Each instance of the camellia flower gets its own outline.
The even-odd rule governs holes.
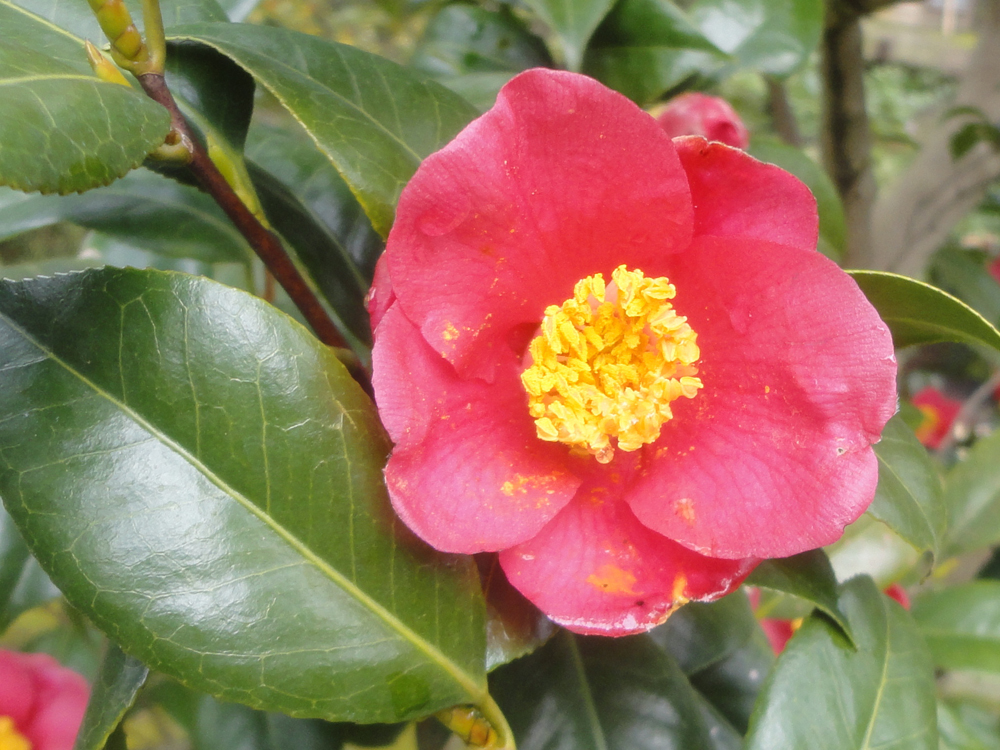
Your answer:
[[[89,687],[84,678],[74,671],[62,666],[49,655],[23,653],[0,650],[0,747],[4,750],[72,750],[89,698]]]
[[[926,386],[914,395],[911,400],[914,406],[918,408],[922,415],[922,420],[915,430],[915,434],[922,444],[936,450],[950,431],[953,423],[962,407],[962,402],[947,396],[932,386]]]
[[[496,551],[509,581],[552,619],[580,633],[626,634],[651,628],[688,600],[712,600],[734,589],[761,558],[786,556],[832,542],[869,505],[878,473],[871,445],[896,407],[895,365],[890,334],[851,278],[816,250],[817,217],[814,198],[796,178],[730,147],[695,137],[671,140],[654,119],[625,98],[585,76],[537,68],[515,77],[500,92],[496,105],[423,163],[404,190],[368,302],[374,328],[373,381],[380,414],[396,446],[384,471],[393,505],[406,524],[436,549],[461,553]]]
[[[717,141],[737,148],[746,149],[749,143],[749,134],[741,119],[729,103],[722,98],[695,92],[689,92],[673,98],[661,108],[652,113],[670,137],[689,135],[700,135],[711,141]]]

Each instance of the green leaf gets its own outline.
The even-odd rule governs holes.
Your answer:
[[[170,43],[168,47],[166,81],[188,118],[195,116],[195,125],[205,131],[205,123],[211,123],[213,136],[226,142],[229,147],[238,153],[243,149],[251,119],[255,89],[254,80],[228,58],[212,48],[190,43]]]
[[[300,260],[318,289],[333,308],[338,328],[345,330],[365,347],[371,348],[370,322],[364,301],[368,285],[341,243],[307,206],[303,204],[290,188],[265,170],[251,164],[250,175],[269,221]]]
[[[744,646],[760,630],[745,593],[738,592],[711,603],[693,602],[679,609],[662,625],[650,631],[649,636],[672,656],[685,674],[690,675],[700,671],[728,657]]]
[[[875,497],[868,511],[920,551],[929,550],[937,557],[940,552],[940,545],[948,527],[948,509],[944,500],[941,480],[936,467],[910,427],[898,413],[885,425],[880,442],[873,446],[878,461],[879,479]]]
[[[940,750],[1000,750],[1000,730],[995,713],[987,708],[970,701],[939,701],[937,715],[941,744]]]
[[[252,252],[243,237],[209,196],[192,187],[179,184],[147,170],[137,170],[112,185],[80,195],[60,196],[26,195],[0,187],[0,237],[7,237],[62,221],[69,221],[104,233],[117,239],[169,257],[192,258],[206,263],[229,262],[249,263]]]
[[[293,715],[366,722],[398,721],[462,702],[491,707],[485,690],[483,608],[476,572],[469,559],[435,553],[408,534],[390,510],[381,471],[389,445],[371,403],[333,355],[304,329],[257,298],[204,279],[163,272],[107,269],[0,285],[0,495],[40,562],[73,603],[136,658],[194,688],[222,698]]]
[[[750,153],[756,158],[776,165],[790,172],[804,182],[816,198],[819,217],[820,248],[835,260],[842,256],[846,246],[846,224],[842,203],[836,188],[825,170],[800,149],[786,144],[776,139],[755,137],[751,142]]]
[[[597,30],[587,52],[584,68],[585,72],[644,106],[688,79],[699,75],[708,76],[719,71],[729,59],[700,32],[680,9],[669,0],[621,0]]]
[[[496,555],[478,555],[477,559],[487,605],[487,669],[491,671],[498,666],[530,653],[543,644],[552,636],[556,629],[554,624],[510,584],[501,569]]]
[[[858,648],[853,650],[839,631],[824,615],[812,615],[789,642],[764,688],[750,724],[746,742],[746,750],[773,750],[777,748],[808,748],[812,750],[938,750],[938,741],[935,718],[935,685],[930,655],[913,620],[903,608],[880,593],[869,577],[858,577],[844,584],[838,606],[848,617]]]
[[[809,602],[818,608],[836,624],[850,641],[855,641],[848,617],[841,611],[838,602],[837,579],[829,559],[821,548],[786,558],[768,560],[761,563],[746,580],[747,584],[787,593]]]
[[[140,165],[147,153],[162,143],[169,129],[168,112],[137,89],[99,80],[89,68],[82,41],[5,0],[0,0],[0,27],[5,31],[0,39],[0,85],[4,90],[4,103],[0,111],[0,183],[26,192],[69,193],[106,185]]]
[[[206,23],[175,30],[172,38],[197,41],[215,48],[236,62],[277,98],[301,124],[345,179],[380,234],[388,234],[399,194],[423,158],[442,147],[477,114],[473,107],[448,89],[384,59],[360,50],[284,29],[244,25]]]
[[[930,269],[931,277],[935,284],[950,291],[973,308],[994,325],[1000,321],[1000,289],[997,282],[987,270],[981,254],[975,254],[967,250],[947,246],[938,251],[932,259]]]
[[[562,630],[544,647],[530,655],[495,670],[490,677],[491,690],[510,722],[520,750],[662,750],[666,748],[700,749],[711,748],[698,697],[675,662],[646,635],[621,638],[581,637]]]
[[[375,265],[384,248],[384,244],[348,187],[329,161],[307,137],[284,128],[255,125],[249,133],[247,156],[253,163],[265,169],[290,188],[332,233],[342,248],[338,253],[345,253],[357,267],[368,286],[373,278]]]
[[[134,703],[149,674],[149,670],[139,661],[126,655],[114,642],[108,644],[108,648],[103,660],[97,680],[92,689],[90,700],[73,750],[102,750],[111,735],[121,722],[124,715]]]
[[[895,347],[900,348],[912,345],[950,341],[971,344],[983,344],[1000,350],[1000,332],[980,314],[953,296],[928,284],[903,276],[887,272],[855,270],[849,272],[891,330]]]
[[[692,603],[681,608],[663,625],[650,632],[650,637],[675,658],[692,684],[725,725],[719,732],[727,734],[726,728],[741,735],[745,731],[759,690],[774,661],[772,649],[752,612],[747,597],[742,593],[735,593],[712,604]]]
[[[452,4],[444,7],[430,20],[410,61],[409,66],[441,80],[473,73],[519,72],[534,67],[552,67],[552,61],[544,44],[507,6],[501,6],[498,11],[462,4]]]
[[[50,581],[29,551],[12,519],[4,510],[0,507],[0,632],[4,631],[20,614],[58,596],[60,592]]]
[[[1000,542],[1000,432],[996,432],[975,442],[965,460],[955,465],[945,477],[944,505],[949,515],[949,524],[943,550],[946,555],[957,555],[989,547]]]
[[[543,42],[505,5],[494,11],[470,5],[456,3],[445,6],[431,19],[409,63],[410,67],[432,76],[474,104],[482,112],[493,105],[500,87],[516,73],[534,67],[553,67],[553,62]]]
[[[1000,581],[980,580],[920,596],[914,603],[912,613],[938,667],[953,669],[971,669],[995,672],[1000,671]]]
[[[908,576],[917,578],[930,571],[922,564],[927,556],[921,554],[883,523],[875,519],[872,515],[865,513],[856,521],[846,527],[844,534],[837,542],[825,549],[839,581],[863,574],[871,575],[881,589]]]
[[[591,36],[613,5],[613,0],[524,0],[526,4],[550,27],[560,43],[567,68],[572,71],[579,71],[582,63],[585,49]]]
[[[100,47],[105,41],[105,37],[88,4],[71,2],[65,3],[54,3],[49,0],[16,0],[15,4],[25,9],[82,39],[89,39]],[[216,0],[160,0],[159,4],[165,27],[169,28],[175,25],[205,21],[223,21],[227,19],[226,13]],[[133,20],[140,30],[144,29],[144,21],[141,10],[141,0],[125,0]]]
[[[698,0],[688,12],[703,34],[722,50],[735,56],[744,67],[775,76],[787,76],[803,65],[818,45],[823,28],[824,4],[821,0]]]

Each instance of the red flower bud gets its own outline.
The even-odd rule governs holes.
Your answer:
[[[653,112],[658,121],[670,137],[689,135],[699,135],[711,141],[717,141],[741,149],[746,149],[749,143],[749,134],[741,119],[728,102],[721,98],[690,91],[672,99],[662,109]]]

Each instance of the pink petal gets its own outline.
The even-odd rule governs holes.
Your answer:
[[[833,542],[872,500],[877,480],[877,463],[871,446],[896,408],[895,363],[890,333],[852,280],[823,255],[768,243],[702,237],[674,263],[670,275],[677,288],[676,306],[697,333],[702,356],[698,366],[705,388],[692,400],[679,403],[660,440],[647,448],[643,476],[626,498],[642,523],[696,551],[720,558],[783,557]]]
[[[720,560],[699,555],[641,525],[620,497],[631,480],[633,460],[626,456],[615,460],[605,471],[596,471],[586,479],[573,501],[533,539],[500,553],[500,562],[510,582],[554,621],[578,633],[616,636],[645,631],[665,621],[675,608],[689,600],[712,601],[735,589],[756,564],[756,560]]]
[[[58,671],[47,671],[43,673],[39,690],[41,706],[34,719],[27,735],[33,744],[33,750],[72,750],[89,698],[89,687],[83,677],[71,670],[59,667]]]
[[[818,216],[815,199],[807,187],[794,176],[776,166],[758,161],[743,152],[720,143],[710,143],[699,137],[675,138],[674,143],[689,179],[695,213],[695,235],[758,239],[812,250],[816,249],[818,234]]]
[[[34,713],[37,699],[35,675],[37,660],[32,655],[4,650],[0,650],[0,715],[10,717],[18,728],[25,727]],[[43,657],[50,660],[55,663],[51,657]]]
[[[395,300],[395,294],[391,286],[385,252],[379,258],[376,264],[372,283],[365,300],[370,319],[370,323],[372,331],[376,329],[382,317]]]
[[[454,364],[460,375],[494,379],[499,351],[508,348],[511,329],[540,323],[545,307],[568,299],[577,280],[598,272],[609,274],[618,264],[645,268],[664,255],[683,250],[690,238],[692,215],[687,181],[671,142],[653,119],[624,97],[589,78],[560,71],[533,69],[514,78],[501,90],[495,107],[469,125],[445,148],[427,158],[402,193],[386,252],[388,268],[399,303],[430,345]]]
[[[48,654],[20,653],[0,650],[0,715],[10,717],[14,722],[16,730],[31,742],[33,750],[72,750],[89,698],[89,687],[85,679],[77,673],[64,667]]]
[[[526,406],[526,397],[519,381],[519,366],[512,354],[497,368],[495,384],[458,378],[452,366],[429,347],[396,304],[381,319],[373,355],[374,385],[381,417],[396,445],[384,473],[394,507],[406,525],[438,550],[465,553],[497,550],[530,538],[571,499],[580,482],[569,469],[565,446],[539,441]]]

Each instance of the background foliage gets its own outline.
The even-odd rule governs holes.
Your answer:
[[[171,118],[139,85],[109,82],[88,65],[84,42],[104,39],[85,5],[0,0],[0,254],[0,611],[2,647],[51,653],[95,681],[77,748],[393,748],[455,749],[484,727],[510,725],[519,746],[528,750],[682,748],[1000,748],[1000,495],[997,390],[1000,385],[1000,94],[1000,1],[982,0],[946,29],[901,25],[890,0],[693,0],[528,0],[516,2],[241,0],[163,0],[168,87],[233,194],[281,243],[340,334],[335,349],[316,341],[296,306],[254,253],[255,243],[192,178],[160,152]],[[393,517],[380,474],[389,443],[363,386],[371,338],[364,300],[402,188],[421,162],[491,104],[503,82],[535,65],[589,73],[647,108],[690,88],[721,94],[734,103],[752,131],[751,153],[799,175],[819,200],[821,251],[846,265],[891,328],[901,367],[901,408],[878,444],[879,488],[869,512],[831,548],[762,564],[749,580],[755,606],[742,590],[714,604],[690,604],[649,634],[609,640],[558,631],[496,575],[496,561],[438,554],[415,539]],[[945,413],[920,397],[929,388],[957,404],[940,441],[927,440],[927,423]],[[776,657],[761,626],[776,620],[795,623],[795,635]],[[881,591],[902,584],[914,601],[909,612]]]

